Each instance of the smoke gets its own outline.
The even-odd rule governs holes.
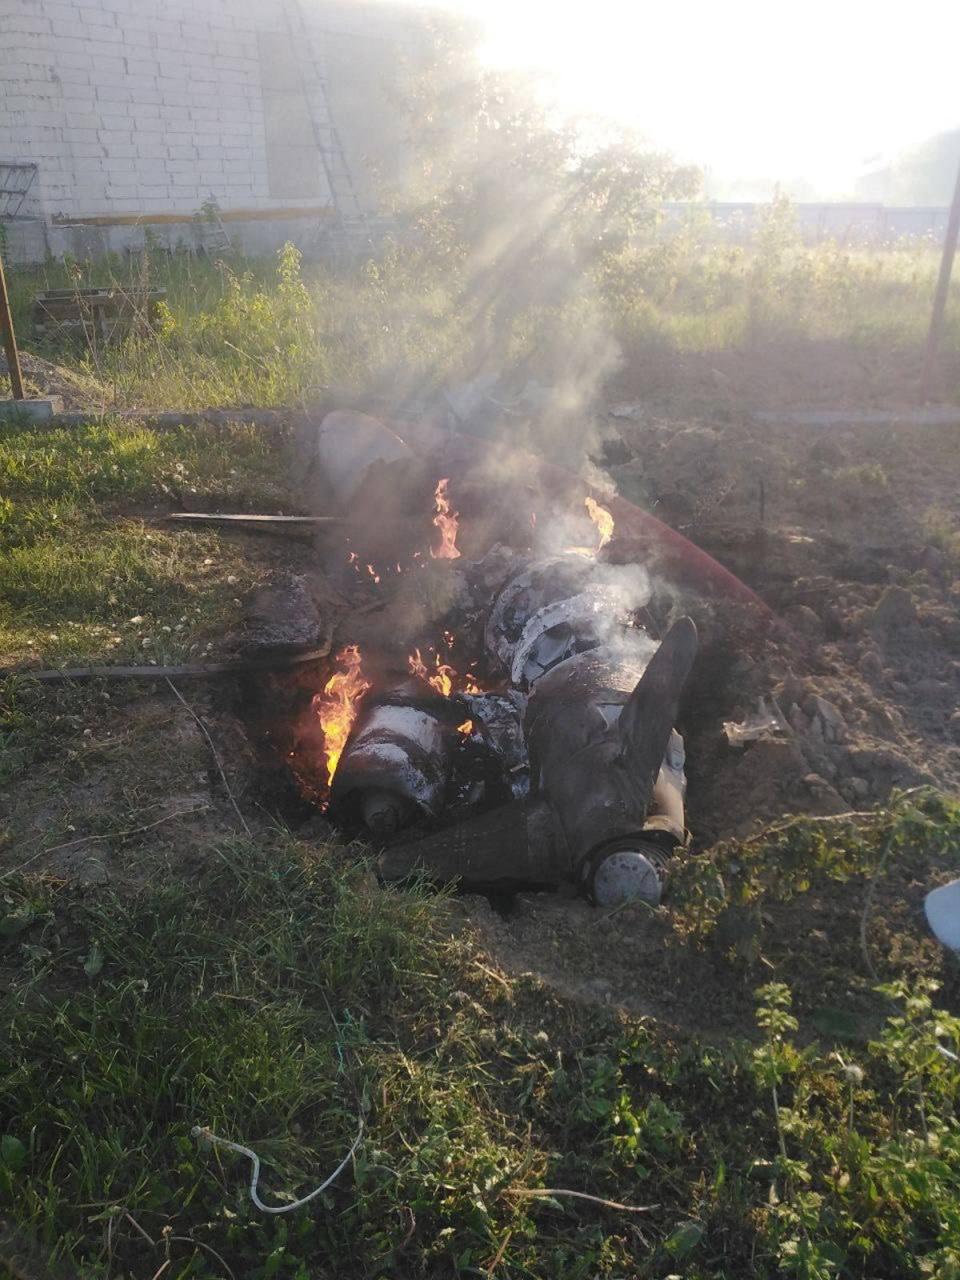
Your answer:
[[[610,303],[602,291],[609,263],[639,226],[651,222],[659,199],[679,194],[678,172],[665,158],[647,153],[635,137],[594,121],[566,121],[543,102],[541,86],[517,74],[480,68],[474,55],[475,33],[439,19],[433,29],[433,54],[418,76],[410,116],[410,144],[420,161],[418,180],[399,196],[399,206],[422,251],[425,280],[437,271],[453,293],[459,352],[455,366],[437,369],[437,382],[418,386],[417,404],[454,431],[471,433],[519,450],[528,449],[611,488],[590,459],[599,450],[603,388],[622,363]]]

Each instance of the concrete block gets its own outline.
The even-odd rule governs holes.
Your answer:
[[[121,130],[108,128],[98,129],[98,141],[109,150],[114,145],[127,145],[131,144],[133,139],[131,129],[125,129]]]
[[[45,0],[43,7],[43,15],[50,20],[53,26],[54,34],[58,34],[60,24],[64,22],[76,21],[79,16],[80,10],[78,5],[54,0]]]
[[[63,138],[66,143],[74,143],[79,142],[96,143],[98,140],[98,131],[96,127],[75,127],[71,126],[63,129],[62,134]],[[72,116],[68,118],[76,118]]]
[[[35,126],[47,126],[62,129],[65,122],[63,112],[59,110],[50,109],[50,104],[47,104],[47,109],[36,111],[30,114],[30,123]]]
[[[107,83],[98,83],[96,88],[97,100],[107,105],[108,109],[112,109],[113,104],[126,104],[136,100],[135,88],[127,84]]]
[[[58,69],[66,67],[87,70],[92,69],[93,61],[90,55],[82,46],[82,40],[67,40],[57,37],[53,42]]]
[[[60,80],[65,85],[90,85],[93,77],[95,73],[91,70],[76,68],[63,67],[59,73]]]
[[[123,33],[120,28],[115,25],[109,25],[97,23],[85,22],[87,36],[91,41],[102,42],[110,45],[123,42]]]
[[[98,130],[106,125],[100,113],[95,110],[95,101],[91,98],[64,99],[63,110],[66,124],[65,133],[71,130]]]
[[[62,398],[56,396],[43,398],[16,400],[12,399],[0,399],[0,418],[6,419],[22,417],[35,421],[47,421],[54,415],[63,412]]]
[[[4,24],[4,35],[44,36],[52,33],[52,24],[49,19],[38,17],[28,17],[16,13],[6,18]]]
[[[157,71],[157,65],[155,61],[146,58],[138,54],[138,56],[125,58],[126,72],[128,76],[152,81]]]

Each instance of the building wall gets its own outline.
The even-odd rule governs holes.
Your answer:
[[[214,201],[227,222],[244,222],[265,235],[261,222],[322,219],[334,204],[317,141],[316,126],[328,123],[327,103],[343,118],[336,119],[355,184],[367,209],[376,207],[376,189],[370,175],[378,160],[396,159],[399,143],[391,94],[399,68],[416,44],[417,28],[402,12],[385,4],[284,0],[71,0],[2,0],[0,7],[0,159],[36,161],[40,173],[20,216],[44,218],[51,228],[125,226],[188,227],[205,202]]]

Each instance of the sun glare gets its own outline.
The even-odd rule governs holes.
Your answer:
[[[447,0],[448,7],[472,15],[485,29],[482,57],[491,65],[536,69],[546,73],[545,91],[561,110],[576,114],[598,114],[640,129],[652,143],[706,169],[708,189],[711,176],[789,180],[803,176],[823,198],[847,195],[867,162],[960,123],[954,68],[956,43],[960,32],[960,6],[925,0],[912,7],[909,21],[887,22],[873,2],[772,4],[765,0],[734,0],[725,6],[702,0],[671,5],[625,4],[620,0],[595,0],[590,4],[557,4],[552,0]]]

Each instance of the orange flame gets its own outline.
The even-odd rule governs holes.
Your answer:
[[[598,532],[599,541],[595,552],[599,552],[610,541],[614,530],[614,519],[610,512],[601,506],[592,497],[588,496],[585,499],[585,505],[588,513]]]
[[[456,545],[459,518],[458,513],[451,510],[451,505],[447,492],[448,478],[439,480],[434,494],[436,510],[433,523],[440,533],[440,546],[435,550],[431,549],[430,554],[434,559],[458,559],[461,554]]]
[[[314,698],[313,706],[319,718],[323,735],[328,786],[332,784],[339,761],[356,717],[359,701],[372,685],[362,674],[360,653],[358,645],[347,645],[337,656],[337,661],[343,669],[334,673],[327,682],[321,694]]]
[[[473,721],[469,719],[457,726],[457,731],[462,734],[469,735],[473,732]]]
[[[439,655],[436,655],[436,674],[430,675],[429,671],[421,656],[420,649],[416,648],[408,657],[408,668],[410,673],[425,681],[438,693],[448,698],[453,690],[453,682],[457,674],[454,668],[448,665],[441,663]]]

